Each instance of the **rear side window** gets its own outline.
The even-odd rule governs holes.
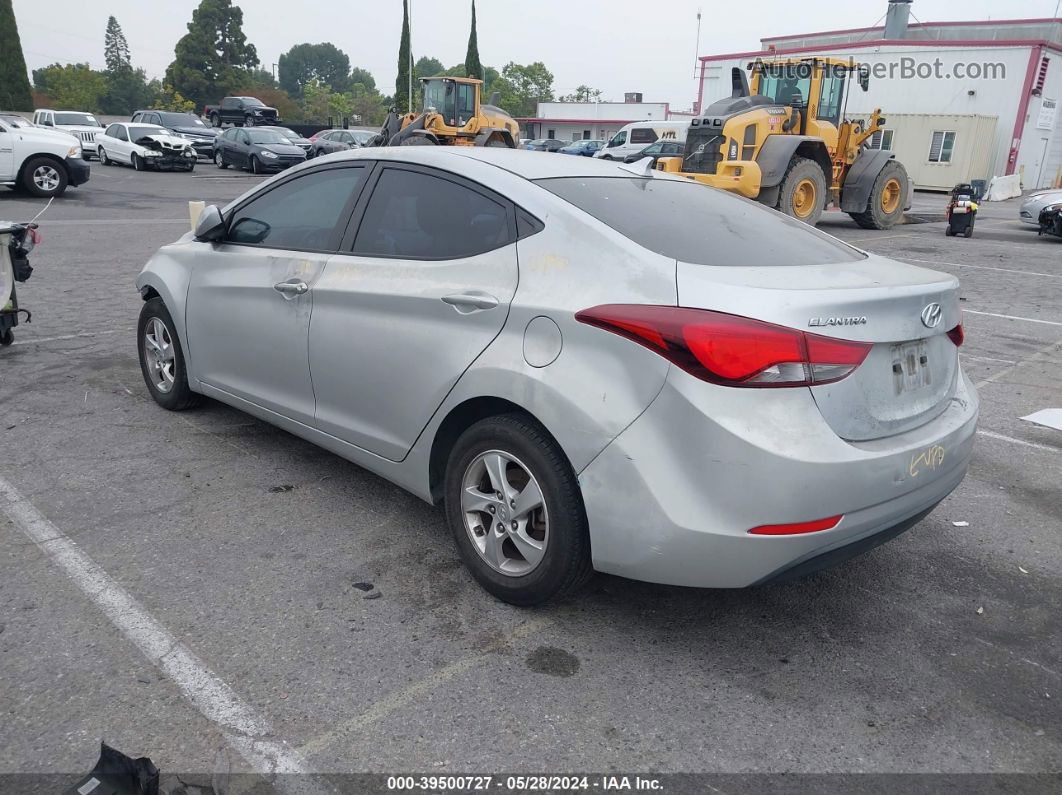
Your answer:
[[[647,144],[655,142],[658,137],[653,129],[649,128],[635,128],[631,130],[630,141],[633,144]]]
[[[366,256],[380,256],[410,259],[453,259],[474,256],[508,244],[511,238],[506,207],[482,194],[451,180],[416,171],[387,167],[381,175],[363,215],[354,245],[354,254]]]
[[[366,169],[360,166],[313,172],[282,184],[253,199],[235,212],[231,218],[227,240],[233,243],[306,251],[334,251],[349,218],[353,198],[361,183]]]
[[[667,257],[694,264],[721,266],[777,266],[844,263],[866,258],[859,251],[803,223],[749,200],[689,181],[660,178],[564,178],[537,180],[536,184],[573,204],[643,247]]]

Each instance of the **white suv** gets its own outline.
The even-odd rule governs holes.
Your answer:
[[[81,145],[67,133],[34,126],[19,116],[0,114],[0,184],[23,189],[35,197],[61,196],[67,187],[83,184],[89,180],[90,168],[83,158]]]
[[[33,123],[43,127],[52,128],[67,132],[75,137],[80,141],[85,159],[97,156],[96,135],[103,131],[103,126],[91,113],[72,111],[58,111],[47,109],[39,109],[34,112]]]

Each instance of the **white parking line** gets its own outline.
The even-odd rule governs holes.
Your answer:
[[[895,258],[907,262],[912,262],[983,270],[1003,272],[1024,275],[1029,275],[1050,278],[1062,279],[1062,274],[1051,274],[1014,269],[969,264],[965,263],[956,263],[944,261],[920,259],[897,255]]]
[[[25,345],[46,343],[50,342],[84,338],[89,338],[123,332],[130,331],[133,329],[115,329],[93,332],[85,332],[58,336],[17,340],[12,343],[14,345]]]
[[[1018,316],[971,310],[964,308],[962,313],[995,317],[1005,319],[1015,320],[1062,327],[1062,322],[1042,320]]]
[[[44,516],[6,480],[0,476],[0,511],[59,568],[104,614],[112,624],[156,666],[161,669],[203,716],[219,726],[227,740],[259,774],[308,773],[297,752],[272,737],[273,730],[269,722],[246,703],[190,650],[157,621],[69,538]],[[279,779],[276,784],[294,792],[310,792],[311,782],[304,776]]]
[[[989,438],[1007,442],[1031,448],[1055,453],[1062,452],[1062,449],[1059,448],[1023,440],[986,430],[978,430],[976,434]]]
[[[1001,380],[1001,379],[1017,369],[1027,364],[1040,361],[1054,354],[1062,345],[1062,341],[1057,341],[1043,347],[1036,351],[1030,356],[1010,366],[1006,367],[975,383],[975,386],[978,390],[987,385]]]

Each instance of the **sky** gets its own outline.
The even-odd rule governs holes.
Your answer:
[[[847,3],[795,0],[745,0],[744,4],[704,0],[476,0],[480,62],[500,69],[505,63],[543,61],[553,74],[556,94],[566,94],[582,83],[603,91],[603,101],[622,101],[624,92],[642,92],[646,101],[668,101],[675,110],[690,108],[696,92],[697,12],[703,10],[699,55],[758,50],[760,37],[874,25],[884,16],[887,0],[853,0]],[[162,76],[199,0],[12,0],[25,56],[30,70],[56,62],[87,62],[95,68],[103,67],[103,39],[108,15],[116,16],[129,42],[133,64],[146,70],[150,78]],[[370,70],[384,94],[393,92],[402,15],[400,0],[237,0],[244,13],[244,30],[267,70],[295,43],[330,41],[349,55],[353,65]],[[434,56],[449,66],[463,61],[468,39],[471,0],[410,0],[413,57]],[[920,21],[1052,17],[1062,0],[914,0],[911,13]],[[722,7],[738,11],[727,19],[718,18]]]

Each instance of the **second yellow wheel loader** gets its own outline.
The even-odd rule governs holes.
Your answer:
[[[846,96],[853,77],[865,92],[869,79],[867,71],[850,59],[815,57],[753,62],[751,87],[742,69],[732,70],[732,96],[713,103],[691,121],[682,157],[659,158],[656,168],[760,201],[806,223],[815,224],[829,203],[848,213],[864,229],[887,229],[900,222],[909,204],[910,181],[906,170],[891,151],[870,149],[865,145],[885,122],[877,108],[867,125],[845,118]]]

